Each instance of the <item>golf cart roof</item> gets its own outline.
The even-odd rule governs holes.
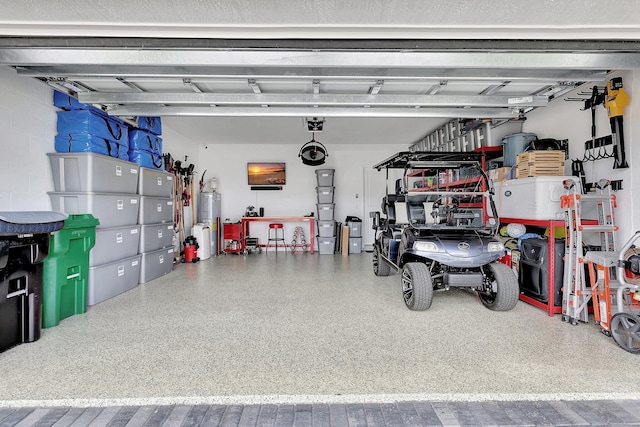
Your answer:
[[[424,168],[452,168],[479,163],[484,155],[483,153],[467,152],[416,152],[405,151],[399,152],[385,160],[373,166],[376,170],[389,169]]]

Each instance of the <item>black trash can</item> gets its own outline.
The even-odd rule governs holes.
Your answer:
[[[48,253],[50,233],[62,229],[66,215],[55,212],[0,212],[0,352],[21,343],[32,342],[40,338],[41,329],[43,262]]]

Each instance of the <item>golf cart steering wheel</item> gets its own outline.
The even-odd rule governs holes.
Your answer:
[[[441,206],[449,206],[452,208],[458,208],[460,204],[460,202],[458,198],[451,196],[443,196],[439,198],[434,202],[434,208],[437,208]],[[446,199],[450,199],[449,200],[447,204]]]
[[[453,215],[457,210],[460,204],[460,202],[458,198],[451,196],[442,196],[436,200],[433,204],[433,216],[437,223],[442,224],[453,225]]]

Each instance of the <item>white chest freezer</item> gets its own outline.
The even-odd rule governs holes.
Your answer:
[[[571,176],[541,176],[494,182],[495,193],[494,198],[499,218],[510,218],[535,220],[564,219],[564,211],[560,204],[560,197],[565,194],[564,181],[568,179],[579,179]]]

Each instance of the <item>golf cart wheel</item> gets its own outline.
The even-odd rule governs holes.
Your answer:
[[[410,262],[403,267],[401,280],[403,296],[405,304],[408,308],[414,311],[420,311],[427,310],[431,305],[433,297],[433,287],[430,273],[428,268],[425,264],[417,262]]]
[[[620,312],[612,316],[610,324],[611,335],[612,335],[616,343],[625,350],[631,353],[640,353],[640,317],[629,313]]]
[[[373,253],[373,271],[376,276],[388,276],[390,273],[390,267],[385,261],[381,259],[378,245],[374,244]]]
[[[479,297],[483,304],[488,308],[495,311],[507,311],[514,308],[519,298],[519,284],[517,279],[511,268],[502,263],[496,261],[489,264],[487,273],[489,282],[494,290],[491,290],[488,294],[479,292]]]

